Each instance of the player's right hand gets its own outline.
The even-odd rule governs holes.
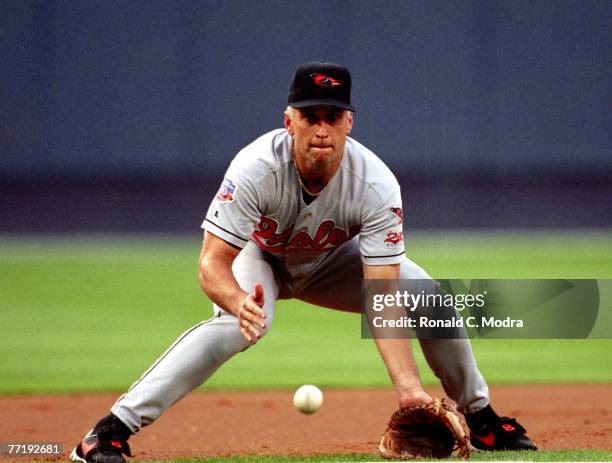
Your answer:
[[[248,342],[256,342],[262,336],[259,330],[267,328],[265,322],[266,314],[262,308],[264,303],[264,293],[262,283],[255,283],[254,291],[246,296],[241,303],[238,315],[240,330],[242,334]]]
[[[420,391],[414,391],[409,393],[405,392],[400,392],[399,408],[408,408],[415,405],[420,404],[427,404],[432,402],[435,400],[431,396],[421,389]]]

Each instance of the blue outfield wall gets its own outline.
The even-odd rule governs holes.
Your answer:
[[[353,135],[376,152],[395,171],[402,185],[408,224],[417,228],[612,227],[612,162],[610,60],[612,53],[612,2],[602,1],[309,1],[23,1],[15,1],[0,4],[0,195],[0,231],[48,231],[195,230],[233,154],[258,135],[281,125],[290,75],[298,63],[317,58],[346,64],[353,73],[353,100],[358,110]]]

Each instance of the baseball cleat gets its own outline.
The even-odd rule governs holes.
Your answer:
[[[73,449],[70,456],[70,460],[74,462],[87,463],[127,463],[123,455],[132,456],[127,441],[118,439],[111,428],[103,427],[95,435],[93,430],[85,436],[81,442]]]
[[[473,447],[480,450],[491,451],[503,450],[508,451],[527,450],[536,451],[537,447],[526,434],[526,429],[513,418],[501,417],[491,424],[485,424],[471,431],[470,441]]]

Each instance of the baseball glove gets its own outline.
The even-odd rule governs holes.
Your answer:
[[[467,459],[470,455],[469,439],[456,411],[443,399],[435,398],[433,402],[426,404],[420,404],[397,410],[391,417],[386,430],[382,436],[379,446],[379,451],[384,458],[397,459],[434,458],[447,458],[457,449],[457,456]]]

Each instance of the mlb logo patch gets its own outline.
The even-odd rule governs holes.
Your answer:
[[[234,201],[235,194],[236,188],[237,190],[237,185],[229,179],[225,178],[217,194],[216,199],[220,202],[230,202]]]

